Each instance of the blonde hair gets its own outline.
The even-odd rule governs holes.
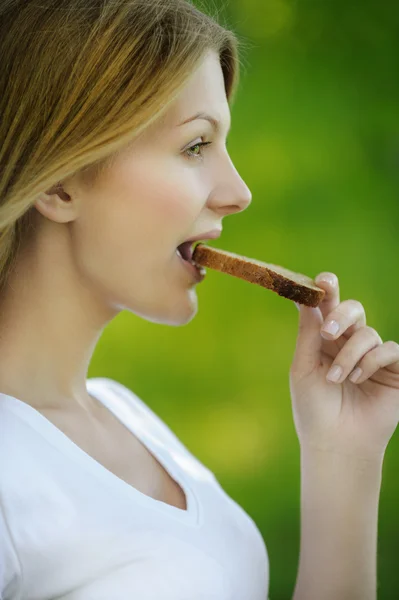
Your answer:
[[[38,195],[71,176],[78,175],[83,185],[92,186],[121,152],[174,101],[193,72],[210,49],[219,54],[224,78],[227,100],[232,104],[238,87],[240,59],[238,50],[245,44],[233,32],[219,24],[216,19],[184,0],[6,0],[0,3],[0,54],[3,58],[0,78],[0,291],[4,288],[10,273],[15,264],[21,240],[25,239],[32,224],[32,212]]]

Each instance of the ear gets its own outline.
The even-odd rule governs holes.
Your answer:
[[[50,220],[60,223],[64,223],[72,221],[76,216],[76,205],[69,194],[65,190],[63,185],[59,182],[53,186],[47,191],[39,195],[34,205],[37,210],[45,217]]]
[[[51,188],[45,193],[48,195],[53,195],[58,194],[60,198],[64,201],[68,202],[72,199],[71,198],[65,191],[63,186],[61,182],[59,182]]]

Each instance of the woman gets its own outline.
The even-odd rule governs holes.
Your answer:
[[[266,600],[269,588],[269,564],[265,544],[253,520],[225,493],[210,470],[200,463],[151,409],[129,389],[108,378],[86,379],[91,356],[105,326],[124,309],[153,322],[177,326],[186,324],[197,314],[196,279],[175,251],[181,243],[193,237],[207,239],[211,230],[221,231],[224,217],[247,209],[252,195],[232,164],[225,145],[230,125],[230,107],[238,84],[239,44],[235,36],[184,0],[40,0],[8,0],[0,9],[0,51],[6,62],[1,72],[0,176],[0,405],[1,599],[6,600],[50,599],[77,600]],[[399,347],[394,341],[383,342],[376,331],[367,326],[363,306],[355,300],[340,301],[338,278],[333,273],[323,273],[315,281],[326,290],[326,298],[318,309],[300,307],[299,332],[290,378],[294,420],[301,447],[301,551],[294,600],[375,598],[377,511],[384,451],[399,421]],[[336,319],[341,329],[332,335],[321,335],[322,324]],[[331,366],[341,366],[344,372],[335,384],[326,378]],[[363,371],[355,384],[348,379],[356,365]]]

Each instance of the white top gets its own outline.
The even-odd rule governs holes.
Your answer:
[[[38,411],[15,397],[0,393],[0,600],[267,600],[269,584],[269,565],[267,551],[262,537],[254,522],[244,510],[225,493],[212,472],[190,453],[169,428],[143,401],[121,383],[105,378],[87,379],[88,392],[102,403],[136,436],[183,489],[187,499],[187,511],[147,496],[118,477],[85,452]]]

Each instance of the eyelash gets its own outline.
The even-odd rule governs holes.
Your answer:
[[[195,158],[203,160],[204,156],[203,154],[196,155],[189,151],[193,149],[191,148],[200,147],[204,147],[209,145],[213,142],[200,142],[202,143],[198,143],[192,146],[185,151],[186,155],[190,158]]]

